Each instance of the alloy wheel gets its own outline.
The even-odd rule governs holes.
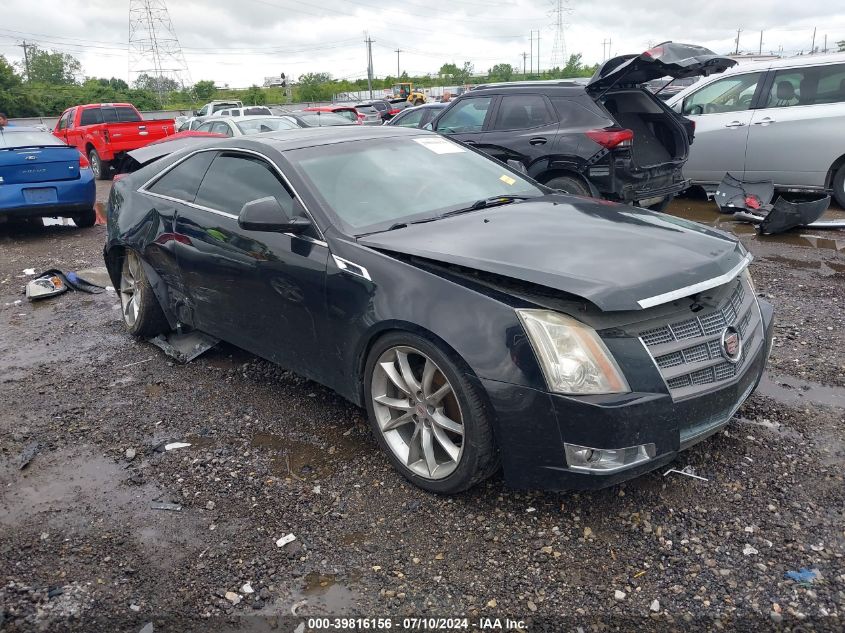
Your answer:
[[[120,285],[120,295],[123,317],[127,326],[132,327],[137,320],[140,308],[141,296],[141,287],[139,281],[140,267],[141,265],[137,255],[133,252],[129,251],[124,258],[123,262]]]
[[[453,386],[439,366],[423,352],[408,346],[397,346],[387,350],[380,356],[373,369],[371,384],[371,396],[377,425],[388,446],[400,461],[417,476],[432,480],[444,479],[456,470],[463,454],[464,434],[463,416]]]
[[[96,151],[92,151],[89,156],[89,161],[93,174],[96,178],[100,178],[101,172],[101,165],[99,157]]]

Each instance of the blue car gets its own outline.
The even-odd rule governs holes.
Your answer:
[[[75,147],[69,146],[48,132],[26,127],[0,127],[0,222],[16,219],[62,216],[72,218],[78,227],[89,227],[95,224],[96,217],[94,207],[96,193],[94,177],[87,160]]]

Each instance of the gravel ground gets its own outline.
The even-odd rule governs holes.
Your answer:
[[[69,293],[37,305],[22,298],[25,268],[77,270],[100,265],[105,228],[0,226],[0,559],[0,631],[138,631],[151,622],[155,631],[294,630],[298,615],[394,616],[419,615],[469,618],[469,630],[481,629],[483,616],[523,620],[525,630],[756,630],[799,625],[812,630],[842,630],[845,607],[845,353],[845,256],[845,235],[810,233],[759,239],[742,226],[722,223],[737,231],[756,258],[751,270],[759,292],[776,304],[778,324],[768,376],[725,431],[681,455],[674,468],[689,466],[705,480],[658,472],[600,492],[558,494],[509,491],[499,477],[451,499],[429,495],[407,484],[378,450],[361,411],[327,390],[235,348],[222,344],[188,365],[176,365],[149,344],[135,342],[123,332],[116,295]],[[677,200],[672,212],[718,225],[721,218],[704,202]],[[815,579],[801,583],[784,577],[785,571],[816,569]],[[37,444],[37,453],[25,469],[19,470],[20,453]],[[192,446],[165,452],[164,443],[185,440]],[[275,541],[289,533],[297,540],[278,548]]]

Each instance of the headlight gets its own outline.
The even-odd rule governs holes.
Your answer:
[[[517,312],[540,363],[549,389],[554,392],[570,394],[598,394],[625,393],[631,391],[627,381],[602,341],[593,329],[568,316],[548,310],[518,309]]]

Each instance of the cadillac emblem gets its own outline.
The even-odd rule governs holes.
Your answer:
[[[732,363],[738,363],[742,355],[742,340],[739,331],[731,325],[723,331],[721,338],[721,352],[723,357],[728,361]]]

